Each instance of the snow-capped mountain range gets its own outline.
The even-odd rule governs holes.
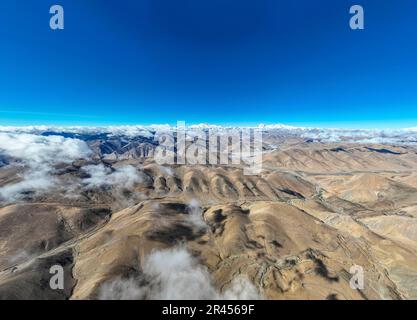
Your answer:
[[[248,128],[260,130],[266,134],[296,137],[321,142],[346,142],[369,143],[392,144],[417,144],[417,127],[412,128],[394,129],[354,129],[332,128],[302,127],[290,126],[282,124],[274,124],[268,125],[260,124],[257,126],[246,127],[213,125],[204,124],[189,125],[185,127],[188,134],[200,130],[206,131],[210,130],[218,133],[225,132],[234,129]],[[129,138],[142,137],[148,139],[153,139],[158,133],[175,131],[176,126],[164,124],[162,125],[131,125],[109,126],[0,126],[0,133],[5,134],[24,134],[47,135],[59,135],[83,139],[83,136],[124,137]]]

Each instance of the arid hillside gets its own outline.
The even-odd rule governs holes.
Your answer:
[[[245,175],[242,164],[184,164],[162,165],[155,162],[153,156],[158,145],[152,135],[135,132],[130,135],[96,133],[0,132],[0,299],[417,299],[417,147],[411,142],[358,141],[352,138],[320,139],[286,129],[264,131],[262,147],[262,171],[256,175]],[[60,264],[64,271],[64,289],[50,288],[50,267]],[[351,286],[351,269],[354,265],[363,268],[364,287],[359,288]]]

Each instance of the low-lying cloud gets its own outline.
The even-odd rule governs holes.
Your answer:
[[[21,199],[23,194],[43,192],[57,185],[59,181],[54,175],[56,165],[63,163],[69,163],[78,159],[86,159],[93,156],[93,152],[83,139],[87,139],[92,134],[103,134],[109,136],[121,136],[124,140],[139,136],[151,139],[158,135],[158,133],[176,129],[175,127],[164,125],[154,126],[119,126],[97,127],[56,127],[42,126],[10,127],[0,126],[0,166],[2,170],[12,163],[22,166],[14,181],[0,187],[0,200],[9,202]],[[298,137],[307,140],[323,142],[353,142],[371,144],[417,145],[417,128],[383,130],[312,128],[287,126],[283,125],[259,125],[258,128],[269,134],[275,134],[279,136]],[[129,166],[112,170],[102,165],[97,166],[88,166],[83,170],[88,171],[91,177],[74,185],[75,189],[80,185],[90,188],[108,185],[113,186],[124,186],[128,188],[141,181],[140,172]],[[197,130],[203,130],[210,129],[222,132],[232,127],[204,125],[190,125],[186,129]],[[166,175],[173,175],[173,170],[168,167],[161,167],[161,171]],[[198,223],[197,215],[190,215],[191,219]],[[74,138],[68,138],[69,134]],[[71,186],[66,187],[72,190]]]
[[[61,136],[43,136],[31,134],[0,133],[0,153],[3,153],[11,157],[25,161],[28,165],[33,166],[37,164],[49,163],[53,164],[62,163],[70,163],[77,159],[88,157],[92,152],[88,146],[84,141],[77,139],[65,138]]]
[[[188,210],[188,220],[192,225],[198,229],[202,229],[206,227],[206,224],[204,220],[203,221],[202,209],[197,199],[193,199],[187,204]]]
[[[388,129],[353,129],[331,128],[298,127],[279,124],[265,125],[261,124],[251,128],[256,128],[266,132],[270,132],[282,135],[295,136],[325,142],[338,142],[342,141],[349,142],[366,143],[411,144],[417,144],[417,128]],[[130,138],[139,136],[147,138],[152,138],[161,133],[175,130],[175,126],[163,125],[153,125],[147,126],[133,125],[131,126],[84,127],[82,126],[63,127],[51,126],[30,126],[22,127],[0,126],[0,132],[10,133],[37,134],[48,133],[52,132],[58,135],[66,133],[78,135],[101,134],[105,134],[110,137],[113,136],[121,136]],[[204,124],[186,126],[189,134],[197,130],[214,130],[220,134],[235,127],[221,126]]]
[[[103,284],[99,291],[98,298],[105,300],[137,300],[148,299],[152,300],[156,299],[163,300],[202,300],[225,299],[235,300],[250,299],[263,299],[256,288],[247,278],[241,277],[235,278],[227,289],[222,293],[214,287],[208,270],[197,261],[186,249],[180,247],[171,249],[152,252],[144,263],[142,276],[136,278],[122,279],[120,278]]]
[[[121,209],[133,205],[139,201],[140,201],[147,197],[142,193],[134,191],[134,186],[143,182],[143,172],[130,165],[114,169],[101,164],[96,165],[89,165],[82,167],[82,170],[89,176],[81,181],[80,186],[81,190],[88,190],[100,188],[105,188],[109,192],[113,198],[113,202],[112,205],[113,209]]]
[[[56,171],[55,167],[60,164],[69,164],[78,159],[88,159],[94,154],[85,141],[77,139],[51,135],[52,136],[46,136],[24,133],[12,133],[0,133],[0,155],[14,159],[16,165],[21,167],[21,172],[16,175],[16,182],[7,184],[0,188],[0,200],[8,202],[16,201],[20,199],[26,194],[39,194],[55,187],[62,187],[60,180],[54,174]],[[90,165],[82,167],[83,171],[88,174],[88,178],[82,179],[78,181],[73,179],[70,185],[65,186],[66,191],[71,190],[71,196],[76,196],[77,191],[105,186],[118,187],[130,189],[136,184],[142,182],[143,178],[138,170],[130,165],[114,169],[107,167],[102,164]],[[125,200],[121,195],[115,193],[115,197]],[[67,195],[63,190],[62,194]],[[136,200],[137,195],[133,195]]]
[[[86,188],[92,188],[106,186],[113,186],[118,185],[128,189],[133,187],[134,185],[143,181],[143,177],[141,176],[136,168],[130,165],[114,169],[114,170],[101,164],[96,165],[88,165],[83,167],[82,170],[90,176],[82,180]]]
[[[19,175],[22,179],[22,180],[16,183],[6,185],[0,189],[0,199],[4,199],[8,201],[18,200],[24,193],[40,193],[49,189],[57,185],[59,181],[54,177],[49,175],[48,169],[41,167],[37,167],[37,172],[31,169],[27,172],[23,174]]]
[[[23,173],[19,174],[20,181],[0,187],[0,199],[7,201],[14,201],[20,198],[22,193],[29,192],[41,192],[50,188],[56,185],[58,181],[52,174],[54,170],[54,166],[61,163],[71,163],[72,161],[90,156],[92,152],[85,142],[77,139],[66,138],[59,136],[42,136],[30,134],[4,133],[0,133],[0,154],[5,155],[14,159],[23,167]]]

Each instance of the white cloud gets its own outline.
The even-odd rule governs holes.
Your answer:
[[[222,294],[222,299],[227,300],[258,300],[262,299],[256,287],[250,282],[248,278],[242,276],[234,278],[232,282],[230,287]]]
[[[187,217],[190,223],[194,226],[199,229],[205,228],[206,224],[204,220],[203,221],[202,210],[200,204],[197,199],[192,199],[188,204],[188,215]]]
[[[30,170],[22,175],[22,181],[16,182],[18,183],[8,184],[0,188],[0,199],[4,199],[9,202],[17,200],[22,197],[22,193],[31,192],[40,193],[51,188],[57,184],[58,180],[50,175],[49,169],[43,166],[37,166],[36,170]]]
[[[139,286],[138,282],[134,279],[123,279],[119,278],[110,282],[104,283],[100,288],[98,299],[101,300],[144,300],[145,298],[146,290]]]
[[[322,142],[355,142],[365,144],[373,143],[388,144],[401,144],[405,145],[412,144],[417,144],[417,132],[410,129],[383,130],[371,129],[367,130],[363,129],[329,129],[309,128],[305,128],[301,130],[296,130],[300,137],[304,138],[313,139]]]
[[[209,272],[206,268],[198,264],[197,260],[191,256],[189,252],[183,248],[176,248],[165,250],[152,252],[144,263],[142,278],[118,279],[105,283],[100,287],[98,299],[109,300],[134,300],[138,299],[183,300],[242,299],[262,299],[256,288],[248,279],[239,277],[234,280],[229,287],[222,293],[217,290],[213,285]]]
[[[28,192],[41,193],[51,188],[60,186],[60,180],[53,175],[56,165],[64,163],[70,163],[80,158],[88,159],[93,153],[86,143],[80,139],[67,138],[60,136],[46,136],[24,133],[0,133],[0,155],[7,156],[17,160],[25,171],[17,176],[21,180],[14,183],[8,184],[0,188],[0,200],[9,202],[18,200],[22,198],[22,194]],[[132,166],[126,166],[113,170],[101,164],[97,165],[87,165],[81,169],[91,176],[81,182],[85,188],[93,188],[107,185],[131,189],[134,185],[143,181],[142,173]],[[64,189],[76,191],[80,185],[78,180],[74,180],[72,185],[69,185]],[[116,198],[120,200],[120,206],[128,200],[122,195],[114,191]],[[136,193],[131,195],[131,200],[142,198],[143,195]]]
[[[159,166],[160,171],[164,174],[168,176],[173,176],[174,174],[174,170],[172,168],[165,166]]]
[[[137,136],[152,138],[162,132],[171,131],[176,127],[165,125],[152,125],[148,126],[67,127],[33,126],[21,127],[10,127],[0,126],[0,156],[10,157],[19,160],[26,170],[22,176],[22,180],[14,184],[9,184],[0,188],[0,197],[7,200],[14,200],[18,198],[21,192],[34,191],[40,192],[49,188],[58,182],[52,175],[55,165],[61,163],[68,163],[80,158],[88,158],[93,153],[85,142],[79,139],[64,138],[63,133],[79,135],[81,139],[83,135],[94,134],[106,134],[110,136],[123,136],[127,139]],[[277,125],[258,125],[259,129],[284,136],[293,136],[323,142],[354,142],[368,144],[386,144],[413,145],[417,144],[417,128],[382,130],[347,129],[341,129],[294,127],[279,124]],[[87,185],[96,186],[105,184],[112,185],[124,185],[128,188],[141,181],[141,175],[131,167],[117,169],[113,172],[108,172],[105,166],[95,168],[85,168],[91,171],[91,178],[87,181]],[[221,133],[233,128],[204,124],[187,126],[188,130],[209,129],[217,130]],[[168,167],[161,167],[161,171],[168,175],[173,175],[173,170]],[[57,134],[55,135],[41,136],[45,132]]]
[[[143,181],[143,179],[138,170],[132,166],[129,165],[124,167],[118,168],[113,171],[109,168],[104,166],[105,165],[101,164],[96,165],[88,165],[83,167],[82,170],[86,172],[90,176],[82,181],[87,188],[91,188],[105,186],[107,185],[112,186],[120,186],[128,189],[133,187],[134,185]]]
[[[114,209],[121,209],[133,205],[147,197],[141,192],[134,192],[133,189],[135,185],[143,182],[143,172],[130,165],[114,169],[107,167],[102,164],[96,165],[89,165],[82,167],[82,170],[90,176],[84,179],[80,183],[80,188],[85,190],[103,187],[111,187],[110,191],[113,198],[112,207]],[[127,190],[130,192],[125,192]]]
[[[35,164],[49,163],[53,164],[62,163],[70,163],[75,160],[80,158],[84,158],[90,155],[91,151],[86,143],[83,141],[76,139],[65,138],[60,136],[43,136],[31,134],[0,133],[0,153],[25,161],[30,165]]]
[[[108,126],[104,127],[90,126],[68,126],[64,127],[60,126],[0,126],[0,132],[15,133],[19,133],[40,134],[46,132],[80,134],[107,134],[110,136],[122,136],[131,137],[140,136],[150,138],[153,136],[152,132],[164,129],[171,128],[167,125],[161,125],[141,126],[127,125],[125,126]]]
[[[10,265],[14,265],[19,264],[30,259],[31,259],[37,255],[33,253],[29,253],[28,251],[22,249],[17,252],[16,253],[5,257],[5,259]]]
[[[24,173],[20,175],[21,181],[12,184],[8,184],[0,188],[0,198],[10,202],[21,198],[21,193],[31,191],[37,193],[45,190],[54,186],[58,180],[51,175],[54,170],[54,165],[62,163],[70,163],[77,159],[88,157],[92,152],[84,141],[56,136],[41,136],[32,134],[20,133],[0,133],[0,154],[8,156],[20,161],[22,165],[25,169]]]
[[[378,143],[417,144],[417,128],[393,129],[352,129],[330,128],[297,127],[280,124],[265,125],[261,124],[255,128],[265,131],[276,133],[281,135],[296,136],[308,139],[312,139],[324,142],[337,142],[344,141],[349,142],[368,143],[374,141]],[[4,126],[0,126],[0,132],[7,133],[16,133],[39,134],[46,132],[52,132],[59,135],[64,133],[84,135],[93,134],[106,134],[109,136],[124,136],[128,138],[132,138],[138,136],[149,138],[155,138],[161,133],[173,131],[176,126],[162,125],[152,125],[148,126],[134,125],[128,126],[116,126],[98,127],[76,126],[69,127],[47,126],[26,126],[20,127]],[[197,125],[187,125],[187,134],[189,135],[196,130],[205,130],[210,129],[215,131],[219,134],[231,129],[236,129],[239,127],[222,126],[206,124],[201,124]]]

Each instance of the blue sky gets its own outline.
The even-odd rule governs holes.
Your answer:
[[[267,0],[128,0],[121,1],[79,0],[25,0],[21,1],[2,1],[0,5],[0,125],[56,124],[83,125],[175,123],[178,119],[193,123],[239,124],[280,123],[303,125],[356,127],[417,127],[417,2],[413,0],[362,0],[358,1],[332,0],[297,0],[289,1]],[[349,27],[349,6],[360,3],[365,8],[365,31],[352,31]],[[59,4],[65,8],[65,31],[52,31],[49,27],[49,6]]]

